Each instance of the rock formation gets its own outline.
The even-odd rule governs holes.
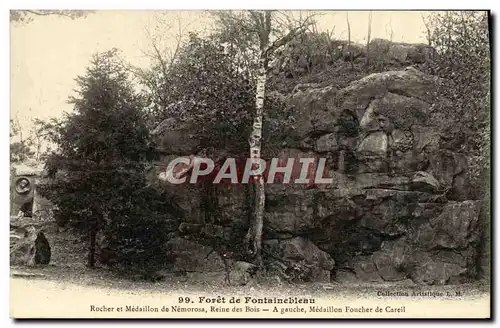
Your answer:
[[[51,249],[50,244],[45,235],[44,230],[47,222],[36,221],[30,218],[25,218],[11,217],[10,230],[10,265],[35,265],[39,264],[46,265],[50,263],[51,257]]]
[[[402,70],[371,74],[340,89],[330,86],[320,87],[310,85],[283,96],[296,121],[294,132],[296,142],[287,144],[279,151],[282,157],[327,157],[327,174],[335,180],[332,185],[317,187],[279,184],[267,185],[263,252],[268,267],[281,267],[287,276],[299,265],[307,266],[309,274],[302,276],[306,281],[398,281],[406,279],[428,284],[460,283],[479,276],[478,265],[486,218],[483,204],[467,192],[468,184],[463,178],[468,159],[446,144],[443,128],[434,120],[437,87],[442,81],[433,76],[426,75],[412,67]],[[168,251],[180,269],[213,271],[222,268],[220,254],[210,253],[208,246],[194,245],[185,239],[194,234],[211,237],[235,252],[235,260],[243,260],[237,252],[247,229],[250,201],[248,185],[189,185],[167,186],[185,213],[176,238],[170,242]],[[167,155],[180,154],[187,156],[197,153],[197,143],[187,133],[189,127],[183,127],[168,119],[166,132],[155,131],[162,148]],[[157,169],[157,175],[164,170],[172,156],[166,156]],[[415,54],[390,54],[411,57]]]

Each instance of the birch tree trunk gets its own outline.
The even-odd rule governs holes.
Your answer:
[[[263,120],[264,102],[266,91],[266,85],[269,60],[273,53],[279,48],[283,46],[299,33],[304,32],[306,27],[311,24],[308,18],[290,31],[288,34],[276,40],[270,45],[270,38],[272,21],[271,12],[268,10],[263,12],[249,11],[259,35],[260,49],[259,69],[257,75],[256,92],[255,113],[252,132],[249,139],[250,151],[250,157],[253,163],[252,167],[254,170],[259,168],[261,153],[261,144]],[[265,203],[265,195],[264,178],[261,174],[253,176],[254,203],[252,217],[249,229],[245,238],[245,247],[248,254],[252,257],[254,262],[259,268],[263,268],[262,257],[262,244],[263,222]]]
[[[254,257],[254,263],[262,268],[262,243],[263,221],[265,202],[265,196],[264,177],[260,174],[253,176],[254,198],[254,206],[252,216],[252,220],[245,241],[248,254]],[[262,57],[259,63],[259,71],[257,76],[256,95],[255,107],[256,111],[253,123],[253,127],[249,142],[250,146],[250,157],[253,163],[253,169],[259,169],[259,160],[261,156],[261,144],[264,100],[265,98],[265,91],[267,76],[267,64],[266,59]]]
[[[250,156],[253,170],[259,169],[261,153],[261,145],[265,92],[267,76],[269,38],[271,31],[271,11],[259,12],[253,11],[249,11],[258,32],[260,51],[259,66],[256,84],[255,113],[252,130],[249,140],[250,152]],[[245,238],[245,246],[247,254],[251,256],[255,265],[261,268],[263,267],[262,256],[262,244],[263,222],[265,202],[265,195],[264,178],[261,173],[253,176],[254,203],[252,216],[248,232]]]

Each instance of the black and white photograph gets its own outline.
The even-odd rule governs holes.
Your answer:
[[[492,241],[491,223],[492,13],[487,10],[323,10],[241,9],[237,10],[9,9],[10,246],[9,307],[12,319],[146,319],[491,319]]]

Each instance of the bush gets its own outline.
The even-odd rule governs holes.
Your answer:
[[[174,217],[166,196],[160,191],[152,187],[146,187],[136,193],[130,202],[118,205],[109,213],[108,224],[103,228],[108,250],[115,252],[116,260],[123,269],[134,270],[153,272],[167,263],[164,247],[168,233],[176,230],[178,226],[178,218]]]

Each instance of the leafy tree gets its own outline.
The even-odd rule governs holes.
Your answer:
[[[429,73],[443,77],[444,81],[437,92],[440,96],[449,100],[441,103],[435,110],[439,123],[447,129],[448,138],[452,147],[467,155],[473,163],[470,168],[471,178],[479,187],[478,193],[484,193],[487,189],[485,185],[489,168],[490,130],[490,119],[489,114],[491,107],[490,99],[491,95],[491,75],[489,22],[487,12],[473,11],[451,11],[434,13],[425,20],[428,39],[429,44],[435,48],[436,52],[431,61],[425,68]]]
[[[480,154],[484,150],[485,142],[485,133],[489,125],[488,119],[490,90],[490,45],[489,38],[488,17],[487,12],[463,11],[433,13],[426,21],[429,42],[437,51],[427,69],[431,73],[446,79],[439,93],[450,100],[450,106],[441,109],[449,119],[448,124],[454,131],[468,136],[467,140],[463,140],[462,151]]]
[[[249,19],[248,12],[242,11],[216,11],[211,14],[215,20],[214,30],[211,35],[213,39],[224,45],[228,52],[231,56],[235,66],[239,69],[245,71],[251,75],[252,79],[255,79],[258,68],[260,51],[259,46],[259,39],[258,35],[255,31],[251,32],[254,29],[253,22]]]
[[[154,189],[146,184],[145,165],[154,155],[147,128],[143,120],[143,107],[142,98],[135,93],[126,73],[116,57],[116,50],[94,56],[84,75],[77,78],[78,89],[76,97],[71,97],[69,102],[74,105],[73,111],[58,122],[51,122],[51,140],[58,145],[58,150],[47,158],[47,169],[52,179],[48,184],[41,186],[40,192],[57,206],[56,218],[60,224],[68,223],[79,228],[88,233],[88,267],[94,267],[96,262],[96,236],[99,231],[103,231],[115,251],[123,255],[122,259],[134,260],[125,254],[132,248],[139,253],[157,252],[163,239],[161,235],[165,236],[167,210],[162,203],[152,206],[145,199],[151,199]],[[157,232],[154,239],[145,232]]]
[[[242,144],[246,144],[246,135],[248,135],[253,101],[253,84],[247,71],[239,70],[234,63],[231,53],[214,38],[201,38],[195,34],[190,34],[184,44],[178,49],[175,61],[171,61],[163,68],[155,64],[151,69],[142,76],[142,81],[149,89],[149,108],[151,116],[150,124],[154,127],[167,118],[174,118],[179,122],[192,127],[192,132],[203,142],[203,146],[210,146],[218,149],[225,148],[240,149]],[[162,57],[161,61],[166,63],[166,58]],[[154,79],[153,87],[149,87]]]
[[[29,159],[37,161],[44,159],[51,149],[50,141],[53,136],[55,124],[57,124],[57,120],[48,120],[46,121],[36,118],[32,120],[32,126],[27,137],[24,135],[18,120],[10,119],[10,138],[19,137],[19,141],[11,141],[10,145],[11,155],[11,162],[20,162]],[[45,150],[42,149],[45,144]]]
[[[53,124],[51,120],[46,121],[36,118],[32,120],[32,128],[30,129],[30,133],[27,140],[29,144],[32,149],[32,155],[34,160],[38,161],[44,158],[50,151],[50,147],[49,142],[52,131],[53,130],[52,125]],[[45,152],[42,148],[45,144]]]
[[[162,121],[166,114],[165,109],[173,102],[169,94],[169,90],[175,81],[172,80],[173,75],[171,71],[173,64],[179,62],[179,54],[186,38],[183,32],[183,26],[180,17],[177,17],[176,26],[172,23],[171,17],[167,14],[163,13],[158,13],[154,15],[154,28],[146,28],[145,32],[149,42],[149,46],[142,51],[145,56],[150,59],[151,64],[149,68],[144,68],[133,65],[122,59],[123,64],[143,89],[142,94],[145,99],[146,122],[152,130]],[[177,44],[172,48],[167,45],[171,39],[175,39]]]
[[[85,17],[94,11],[88,10],[10,10],[10,21],[20,23],[30,23],[34,17],[39,16],[52,16],[54,15],[68,18],[73,19]]]
[[[10,130],[9,134],[11,139],[18,136],[20,140],[18,141],[14,141],[10,140],[10,162],[15,163],[22,162],[32,157],[34,153],[31,148],[30,139],[24,139],[21,126],[18,119],[14,119],[16,120],[10,119]]]
[[[286,24],[278,24],[278,14],[271,11],[250,11],[246,12],[236,12],[220,15],[221,31],[228,31],[220,35],[233,37],[234,43],[240,47],[240,53],[245,53],[247,49],[251,49],[258,59],[257,70],[255,77],[256,83],[254,96],[255,102],[252,129],[248,140],[250,148],[250,157],[254,160],[253,169],[259,169],[259,160],[261,156],[261,146],[264,109],[266,94],[266,87],[269,69],[269,64],[277,50],[284,46],[298,34],[302,34],[313,21],[308,17],[298,21],[287,20]],[[265,203],[265,197],[264,178],[260,173],[253,177],[254,194],[253,213],[249,229],[245,239],[245,247],[248,255],[252,257],[256,265],[262,268],[262,246],[263,218]],[[242,40],[235,39],[241,32],[250,35]]]
[[[10,143],[10,159],[11,163],[17,163],[22,162],[30,158],[36,154],[32,151],[30,146],[26,140],[21,140],[23,141],[18,141]]]
[[[312,21],[309,17],[297,21],[281,13],[276,13],[274,22],[272,11],[232,11],[215,13],[216,25],[214,33],[204,39],[192,34],[170,62],[157,51],[158,63],[149,74],[143,75],[146,85],[153,85],[152,92],[158,94],[152,98],[153,110],[160,121],[166,118],[174,117],[189,124],[192,128],[193,133],[205,142],[204,146],[217,149],[237,149],[239,153],[250,142],[250,157],[260,159],[264,110],[264,101],[269,98],[265,90],[269,69],[269,64],[275,57],[275,52],[303,32]],[[262,267],[261,243],[263,226],[264,194],[264,182],[262,176],[258,175],[254,177],[255,202],[254,215],[245,240],[247,253],[258,265]],[[267,110],[275,104],[266,101]]]
[[[9,135],[11,139],[12,137],[16,136],[19,133],[20,129],[20,128],[19,124],[17,120],[10,119],[10,131]]]
[[[467,198],[483,200],[481,217],[486,219],[480,221],[483,233],[481,240],[480,252],[489,252],[491,233],[490,219],[491,208],[489,187],[491,160],[490,134],[491,130],[491,118],[489,114],[492,110],[491,95],[491,46],[492,40],[489,30],[489,17],[486,11],[454,11],[434,13],[425,19],[428,43],[435,48],[436,52],[432,61],[426,69],[430,72],[444,78],[444,82],[437,93],[441,96],[450,100],[435,109],[440,114],[438,124],[444,125],[447,129],[448,142],[453,149],[457,149],[468,157],[469,166],[465,175],[468,181]]]
[[[303,33],[312,21],[309,17],[297,20],[280,13],[253,11],[215,12],[216,24],[214,33],[203,39],[192,33],[187,41],[176,53],[175,58],[164,56],[158,50],[155,64],[147,74],[139,74],[151,91],[151,95],[149,107],[154,114],[157,124],[164,119],[174,117],[192,127],[192,132],[205,142],[204,146],[217,149],[229,149],[241,152],[250,142],[250,153],[253,158],[260,158],[260,148],[265,101],[267,113],[276,105],[265,91],[271,61],[276,57],[275,53],[298,35]],[[254,181],[255,197],[254,216],[246,238],[247,253],[260,267],[262,263],[261,252],[261,242],[263,223],[264,189],[262,176],[256,176]]]

